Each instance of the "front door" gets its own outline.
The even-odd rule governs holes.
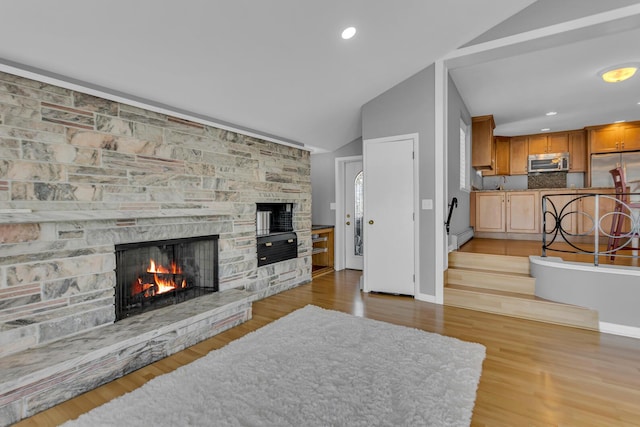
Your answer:
[[[344,220],[345,224],[345,265],[347,269],[363,270],[363,220],[364,208],[363,201],[364,181],[362,161],[358,160],[345,163],[345,187],[344,191],[345,197],[344,205],[345,216]]]
[[[388,138],[365,141],[363,146],[364,174],[366,183],[364,191],[364,237],[365,241],[364,252],[364,291],[370,291],[409,295],[415,295],[415,255],[414,214],[414,140],[399,136],[398,139]]]

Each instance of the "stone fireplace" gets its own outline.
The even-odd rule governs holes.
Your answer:
[[[13,422],[167,355],[251,317],[250,302],[311,281],[311,197],[309,153],[304,150],[229,131],[10,74],[0,73],[0,371],[0,419]],[[116,251],[122,245],[218,235],[218,291],[183,303],[170,305],[115,322]],[[265,266],[257,265],[256,203],[284,203],[292,206],[291,223],[297,238],[297,257]],[[151,315],[162,318],[152,330],[145,322]]]

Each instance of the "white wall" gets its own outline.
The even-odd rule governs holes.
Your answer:
[[[312,197],[312,224],[325,225],[335,225],[335,210],[330,210],[330,204],[336,202],[335,197],[335,160],[336,158],[362,155],[362,138],[358,138],[333,152],[311,155],[311,175]]]
[[[435,128],[434,124],[435,110],[435,66],[432,65],[412,76],[365,104],[362,109],[363,140],[415,133],[419,133],[419,199],[434,199],[434,210],[419,210],[420,232],[419,239],[420,261],[418,267],[422,272],[432,272],[436,270],[435,260],[436,248],[433,232],[435,224],[435,209],[442,209],[435,197]],[[427,295],[435,295],[435,285],[433,274],[420,274],[419,293]]]

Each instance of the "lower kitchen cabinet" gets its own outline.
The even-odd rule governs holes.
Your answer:
[[[540,212],[539,191],[523,191],[521,192],[506,192],[506,232],[515,233],[540,233]]]
[[[477,192],[475,203],[476,210],[475,215],[475,230],[481,232],[504,232],[506,223],[505,210],[505,192],[501,191],[494,191],[490,192]]]
[[[536,233],[540,233],[540,207],[538,191],[492,191],[490,192],[477,192],[475,196],[475,231],[480,232]]]
[[[594,192],[602,193],[611,197],[599,197],[598,212],[596,212],[594,197],[585,197],[580,200],[580,210],[584,213],[579,217],[578,226],[578,230],[580,234],[589,235],[594,235],[595,228],[599,228],[599,235],[604,236],[610,233],[613,217],[613,215],[603,216],[606,214],[614,211],[616,203],[615,196],[615,189],[599,189]],[[578,190],[576,195],[587,194],[595,191],[591,190]],[[595,222],[598,218],[604,216],[600,225]],[[628,224],[624,227],[628,230]]]

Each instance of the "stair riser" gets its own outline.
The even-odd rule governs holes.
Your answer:
[[[491,271],[510,272],[520,274],[530,274],[530,265],[528,257],[505,256],[459,252],[450,252],[448,259],[450,268],[468,268]]]
[[[479,271],[472,271],[450,268],[447,275],[447,284],[470,286],[485,289],[490,289],[503,291],[520,293],[528,295],[534,295],[535,289],[535,279],[531,277],[527,277],[501,274],[495,274]]]
[[[598,330],[599,326],[597,312],[584,308],[549,302],[526,300],[504,296],[491,295],[455,289],[445,289],[444,296],[444,304],[469,309],[520,318],[593,330]]]

